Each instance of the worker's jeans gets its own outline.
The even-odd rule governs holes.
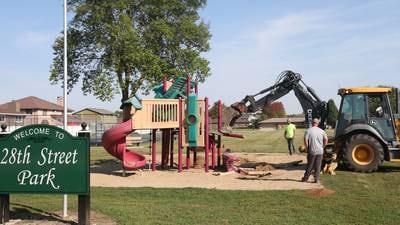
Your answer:
[[[303,180],[306,182],[313,171],[314,175],[315,182],[319,182],[320,178],[321,164],[322,164],[323,154],[313,155],[308,154],[307,157],[307,166],[304,175]]]
[[[292,138],[286,138],[288,145],[289,154],[292,155],[294,153],[295,153],[294,139]]]

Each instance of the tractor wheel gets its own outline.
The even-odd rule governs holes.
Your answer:
[[[351,170],[357,172],[365,172],[369,173],[377,170],[383,160],[383,148],[379,141],[375,138],[367,134],[355,134],[347,139],[344,148],[343,157],[343,161],[346,167]]]

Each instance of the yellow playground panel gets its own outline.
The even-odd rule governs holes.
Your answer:
[[[142,109],[137,110],[133,107],[131,111],[132,119],[132,125],[133,129],[163,129],[180,128],[179,120],[181,120],[181,128],[183,134],[187,134],[187,125],[186,121],[187,109],[187,105],[186,101],[177,99],[142,99],[141,101]],[[205,133],[205,99],[198,99],[197,101],[198,109],[197,114],[198,118],[197,133],[197,147],[204,147]],[[182,141],[183,147],[188,146],[186,135],[182,135]],[[182,109],[181,112],[181,116],[179,116],[179,107],[180,101]]]
[[[131,113],[133,122],[132,127],[135,129],[154,129],[179,128],[179,117],[178,119],[179,111],[179,99],[141,99],[142,109],[138,110],[132,108]]]

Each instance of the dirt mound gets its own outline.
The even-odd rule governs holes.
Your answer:
[[[315,198],[319,198],[331,195],[335,193],[335,191],[329,189],[323,188],[319,188],[321,189],[312,189],[306,192],[306,195],[309,197]]]
[[[256,166],[255,169],[255,170],[262,171],[268,171],[275,170],[275,167],[269,164],[265,163],[266,164],[261,164]]]

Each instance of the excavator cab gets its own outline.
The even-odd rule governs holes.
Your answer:
[[[398,155],[396,131],[393,114],[388,95],[393,88],[376,88],[364,87],[362,88],[345,88],[339,89],[338,94],[341,95],[342,99],[335,131],[335,140],[334,147],[346,167],[352,170],[360,172],[371,172],[376,171],[383,160],[390,160]]]

